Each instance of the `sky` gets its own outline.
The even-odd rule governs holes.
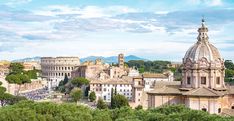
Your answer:
[[[133,55],[152,60],[158,60],[181,61],[187,50],[191,46],[197,41],[198,29],[201,25],[201,20],[203,15],[209,30],[209,41],[219,49],[223,58],[227,60],[234,60],[234,1],[230,0],[0,0],[0,60],[13,60],[27,57],[42,56],[77,56],[81,58],[89,56],[104,56],[104,57],[116,55],[120,53],[127,55]]]

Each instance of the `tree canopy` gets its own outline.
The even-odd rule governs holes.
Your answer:
[[[140,73],[147,72],[151,72],[160,73],[166,70],[170,70],[168,65],[169,65],[172,63],[168,61],[151,61],[135,60],[131,60],[125,63],[130,67],[137,67]]]
[[[18,62],[14,63],[11,63],[9,67],[10,74],[18,74],[23,73],[24,66],[20,63],[16,63]]]
[[[11,63],[9,67],[9,72],[10,72],[6,77],[5,79],[10,83],[18,84],[20,85],[26,83],[30,83],[31,81],[31,79],[37,79],[37,70],[33,69],[35,70],[24,71],[23,68],[24,70],[24,66],[20,63]]]
[[[10,105],[14,104],[20,101],[21,100],[26,100],[26,98],[25,97],[17,96],[12,95],[6,92],[6,88],[1,86],[1,83],[0,85],[0,104],[1,106]]]
[[[225,62],[224,63],[226,68],[225,73],[225,81],[230,82],[234,82],[234,80],[231,78],[234,77],[234,65],[232,61],[230,60],[225,60]]]
[[[85,79],[87,78],[81,77],[77,77],[73,79],[72,78],[71,83],[77,87],[81,87],[83,85],[88,85],[89,84],[89,80]]]
[[[182,105],[176,105],[164,106],[157,108],[145,110],[140,109],[138,110],[131,109],[130,107],[124,107],[113,109],[93,109],[83,106],[78,106],[74,104],[69,104],[67,103],[63,104],[59,104],[47,102],[41,102],[41,103],[29,101],[22,101],[14,105],[8,106],[0,109],[0,121],[233,121],[234,117],[223,117],[218,115],[210,114],[204,111],[192,110]]]
[[[78,101],[82,98],[83,94],[81,89],[79,88],[74,88],[71,92],[70,94],[73,99],[73,100],[77,102]]]
[[[100,109],[107,109],[108,107],[108,105],[102,100],[104,99],[98,99],[97,104],[97,108]]]
[[[96,100],[96,95],[94,91],[92,91],[89,95],[89,100],[92,102]]]
[[[120,108],[125,106],[129,106],[128,100],[124,95],[116,94],[117,95],[113,95],[113,97],[111,101],[112,101],[111,104],[111,108],[114,108],[112,109],[116,108]]]

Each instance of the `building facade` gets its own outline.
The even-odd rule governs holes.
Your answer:
[[[98,60],[95,60],[95,62],[89,61],[87,61],[80,65],[76,66],[74,70],[72,71],[71,76],[72,78],[79,77],[83,77],[89,79],[94,79],[99,77],[100,73],[108,69],[109,67],[109,65],[107,64],[103,64],[101,60],[100,59],[96,59]]]
[[[132,100],[132,85],[131,81],[120,79],[107,79],[105,80],[101,80],[91,81],[90,86],[90,91],[94,91],[96,93],[97,99],[97,100],[101,98],[102,99],[106,102],[110,102],[111,100],[111,92],[112,88],[114,92],[115,89],[117,93],[123,95],[130,101]]]
[[[65,75],[67,75],[69,79],[71,76],[72,69],[73,71],[75,67],[76,66],[80,65],[80,59],[77,57],[46,57],[42,57],[41,59],[41,63],[42,77],[47,79],[49,88],[51,87],[53,88],[57,86],[58,86],[59,82],[64,79]]]
[[[147,92],[148,96],[148,106],[149,108],[153,107],[157,107],[162,105],[179,104],[183,104],[192,109],[206,111],[212,114],[216,114],[225,113],[226,110],[234,109],[234,95],[233,86],[225,85],[224,79],[225,73],[224,60],[221,56],[217,48],[211,44],[208,40],[209,40],[208,34],[208,29],[205,24],[205,20],[202,20],[202,26],[198,29],[198,33],[197,42],[193,46],[189,48],[183,59],[182,78],[183,76],[181,83],[172,83],[156,84],[155,89]]]
[[[41,66],[40,62],[35,61],[31,61],[29,62],[22,62],[22,64],[24,67],[24,69],[25,71],[37,69],[35,70],[41,70]]]

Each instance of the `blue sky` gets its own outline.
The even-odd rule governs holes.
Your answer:
[[[0,0],[0,60],[6,59],[10,60],[27,57],[40,56],[75,56],[84,57],[93,55],[96,56],[111,56],[120,53],[127,55],[134,55],[153,60],[162,60],[181,61],[187,49],[196,42],[197,32],[197,28],[200,27],[202,15],[205,16],[207,26],[209,27],[209,32],[210,42],[214,44],[220,51],[224,59],[229,59],[234,60],[234,34],[233,30],[234,26],[234,3],[230,0]]]

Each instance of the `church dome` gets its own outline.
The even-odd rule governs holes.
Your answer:
[[[198,41],[191,47],[189,48],[184,57],[184,62],[189,59],[193,62],[196,62],[204,58],[209,62],[218,61],[216,60],[221,60],[222,58],[217,48],[208,41],[209,38],[207,32],[208,32],[208,28],[205,26],[205,22],[203,18],[202,22],[202,26],[198,29],[199,34],[197,38]]]

